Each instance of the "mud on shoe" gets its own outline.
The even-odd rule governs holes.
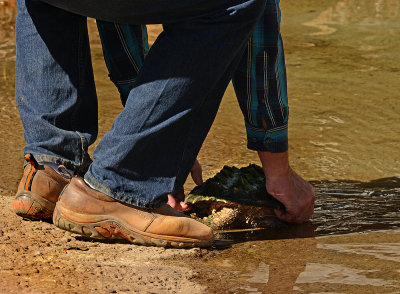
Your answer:
[[[54,208],[60,194],[64,188],[69,182],[71,177],[66,172],[66,176],[64,177],[59,174],[52,168],[48,166],[38,164],[31,154],[26,154],[25,158],[28,163],[24,169],[24,173],[17,190],[16,197],[12,204],[12,208],[15,213],[20,216],[32,219],[52,219]]]
[[[109,239],[124,239],[136,244],[166,247],[207,247],[212,245],[214,236],[211,228],[173,209],[167,204],[157,209],[145,209],[120,202],[104,194],[89,187],[82,178],[74,177],[71,182],[63,191],[56,205],[53,217],[53,223],[59,228],[92,238]]]

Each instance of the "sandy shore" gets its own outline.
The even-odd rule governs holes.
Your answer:
[[[10,209],[12,198],[2,195],[0,199],[0,257],[0,293],[85,293],[89,292],[108,293],[123,293],[127,292],[154,293],[203,293],[207,288],[193,281],[200,273],[177,265],[171,265],[169,261],[188,259],[196,260],[210,252],[203,249],[195,249],[185,250],[138,246],[125,243],[111,242],[96,242],[61,230],[49,223],[40,221],[36,222],[24,220],[16,216]]]

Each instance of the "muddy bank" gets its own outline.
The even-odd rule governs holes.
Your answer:
[[[0,293],[131,293],[203,293],[207,288],[194,280],[199,274],[197,270],[171,264],[165,260],[201,259],[210,252],[206,250],[196,249],[185,250],[138,246],[122,242],[96,242],[61,230],[49,223],[27,221],[14,215],[10,208],[12,198],[1,194],[0,201]]]

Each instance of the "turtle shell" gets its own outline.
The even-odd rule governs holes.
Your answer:
[[[226,166],[213,177],[204,182],[203,185],[195,187],[186,198],[186,202],[192,206],[191,216],[208,225],[215,229],[225,229],[248,228],[271,226],[275,221],[270,220],[276,219],[273,212],[273,208],[284,209],[284,206],[267,192],[265,186],[265,177],[262,168],[254,164],[252,164],[246,167],[240,168]]]

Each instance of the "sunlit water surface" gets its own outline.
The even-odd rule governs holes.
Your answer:
[[[227,291],[261,293],[400,293],[400,236],[399,232],[400,218],[400,105],[399,101],[400,85],[400,2],[396,0],[332,0],[310,1],[283,0],[281,4],[283,15],[282,31],[286,51],[290,108],[290,161],[295,170],[307,179],[312,180],[317,192],[317,203],[314,215],[310,223],[278,230],[257,230],[241,232],[219,233],[218,238],[235,242],[230,248],[221,251],[214,261],[208,261],[205,266],[215,266],[222,271],[230,272],[237,280],[226,280]],[[0,193],[13,195],[22,172],[23,152],[23,132],[14,99],[14,73],[15,57],[14,24],[16,14],[15,1],[6,0],[0,3]],[[225,165],[243,166],[257,161],[256,153],[247,151],[242,117],[231,86],[226,93],[216,120],[199,155],[205,178],[210,177]],[[89,20],[89,25],[97,90],[99,98],[100,139],[111,126],[113,120],[122,108],[115,88],[108,79],[94,20]],[[159,26],[150,30],[153,40],[159,30]],[[193,188],[193,183],[188,181],[186,190]],[[364,231],[364,234],[347,234]]]

